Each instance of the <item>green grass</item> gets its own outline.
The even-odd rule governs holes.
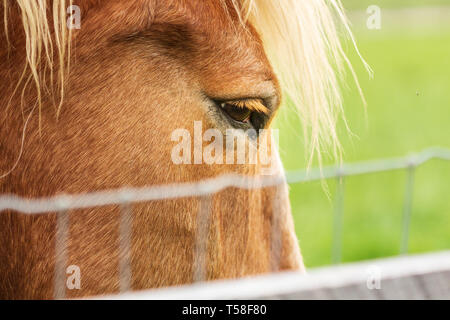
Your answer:
[[[350,162],[406,155],[431,146],[450,147],[450,31],[438,29],[424,33],[398,32],[360,30],[357,35],[361,52],[375,71],[375,78],[370,81],[354,54],[350,54],[368,102],[366,124],[364,109],[354,87],[348,79],[349,87],[345,94],[345,110],[351,129],[359,137],[351,138],[342,131],[341,137],[345,153],[344,162]],[[346,182],[344,213],[343,262],[398,255],[401,235],[402,213],[406,174],[403,170],[348,178]],[[434,161],[418,168],[415,180],[412,219],[409,247],[412,253],[450,249],[450,163]],[[330,199],[326,194],[320,182],[291,185],[291,204],[301,248],[307,267],[315,267],[331,263],[331,246],[334,181],[329,181]],[[280,129],[280,149],[283,161],[287,170],[304,168],[305,162],[299,124],[292,112],[285,108],[278,120],[277,125]]]
[[[433,6],[437,6],[450,5],[449,0],[341,0],[344,7],[348,10],[364,10],[371,5],[376,5],[382,8],[395,8],[410,7]]]

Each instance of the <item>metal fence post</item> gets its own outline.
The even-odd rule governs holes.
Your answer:
[[[211,216],[212,196],[210,195],[200,197],[199,209],[197,216],[197,230],[196,237],[194,254],[193,277],[194,282],[199,282],[207,280],[207,265],[208,243]]]
[[[130,262],[131,240],[133,216],[132,215],[132,204],[128,200],[127,194],[122,194],[122,198],[124,202],[120,206],[120,214],[119,237],[119,288],[121,293],[128,292],[131,288],[131,281],[132,275]]]
[[[409,166],[407,170],[407,175],[406,180],[404,201],[403,214],[402,232],[400,248],[400,254],[406,254],[408,251],[409,233],[411,220],[412,206],[413,196],[414,182],[415,170],[416,168],[413,160],[410,160]]]
[[[284,185],[281,184],[276,186],[275,194],[272,200],[272,207],[271,230],[271,268],[272,272],[278,272],[280,269],[280,265],[282,246],[282,242],[281,227],[282,223],[280,214],[282,214],[281,202],[283,198],[283,193],[285,192]]]
[[[54,299],[57,300],[61,299],[65,299],[66,295],[66,284],[67,250],[67,246],[69,231],[69,215],[67,210],[62,210],[56,214],[56,222],[55,245],[55,258],[54,281]]]
[[[338,174],[336,178],[336,187],[335,202],[333,214],[333,227],[332,250],[332,263],[337,264],[341,262],[342,258],[342,243],[343,215],[344,207],[345,185],[345,177],[342,169],[339,169]]]

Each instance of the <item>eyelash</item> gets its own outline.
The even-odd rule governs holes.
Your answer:
[[[248,108],[245,106],[236,106],[235,104],[227,102],[224,102],[220,104],[221,109],[234,120],[243,123],[248,123],[250,120],[253,111]]]
[[[262,120],[267,117],[269,113],[269,109],[264,105],[264,101],[261,99],[250,98],[250,99],[235,100],[218,102],[217,104],[224,113],[230,118],[234,121],[243,124],[247,124],[251,125],[256,129],[260,129],[261,123],[265,122]]]

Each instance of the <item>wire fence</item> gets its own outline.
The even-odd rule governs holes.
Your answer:
[[[54,282],[54,298],[60,299],[65,297],[65,273],[69,224],[68,212],[72,210],[106,206],[111,205],[119,205],[121,213],[120,228],[120,252],[119,256],[120,292],[124,293],[130,290],[131,276],[130,255],[132,224],[132,204],[151,201],[174,199],[188,197],[197,197],[201,198],[197,220],[197,232],[194,258],[194,280],[199,282],[206,279],[206,265],[207,235],[211,217],[211,196],[227,188],[252,189],[271,187],[288,183],[293,184],[328,179],[336,179],[337,186],[333,218],[333,242],[332,261],[338,264],[341,260],[342,244],[341,240],[345,195],[345,180],[352,176],[395,170],[407,170],[407,178],[405,186],[402,233],[400,248],[400,253],[406,253],[408,249],[409,229],[411,218],[415,171],[417,167],[433,159],[438,159],[450,161],[450,150],[442,148],[430,148],[419,153],[404,157],[326,167],[319,169],[304,170],[287,172],[286,175],[257,176],[253,177],[230,174],[192,183],[175,184],[152,186],[141,188],[127,188],[74,195],[60,195],[48,198],[31,199],[10,195],[0,195],[0,211],[11,210],[25,214],[34,214],[57,213],[56,248],[56,260]],[[273,271],[278,271],[279,255],[281,249],[279,221],[272,221],[271,257]],[[277,200],[277,194],[273,200]]]

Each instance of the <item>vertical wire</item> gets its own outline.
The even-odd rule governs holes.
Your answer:
[[[193,278],[194,282],[199,282],[207,280],[206,260],[208,248],[208,241],[210,225],[211,216],[212,196],[210,195],[200,197],[199,210],[197,216],[197,227],[195,244],[193,272]]]
[[[65,299],[66,295],[66,285],[65,281],[66,275],[67,251],[67,242],[69,230],[69,218],[68,211],[62,210],[57,213],[56,231],[55,240],[55,253],[54,296],[55,300],[61,299]]]
[[[280,270],[280,265],[282,245],[281,226],[281,212],[282,214],[281,202],[283,198],[284,185],[277,185],[276,188],[275,194],[272,200],[272,207],[271,230],[271,257],[270,255],[271,263],[271,271],[276,272]]]
[[[336,189],[335,202],[333,214],[333,227],[332,250],[332,263],[337,264],[341,262],[342,258],[342,239],[343,217],[344,206],[345,186],[345,179],[344,175],[340,172],[336,179]]]
[[[413,195],[414,184],[415,168],[414,164],[411,164],[408,169],[407,172],[404,201],[403,212],[402,234],[400,248],[400,254],[406,254],[408,251],[409,233],[411,218],[412,207]]]
[[[120,293],[128,292],[131,288],[131,271],[130,260],[131,244],[132,222],[132,208],[130,203],[126,202],[120,206],[120,214],[119,237],[119,285]]]

